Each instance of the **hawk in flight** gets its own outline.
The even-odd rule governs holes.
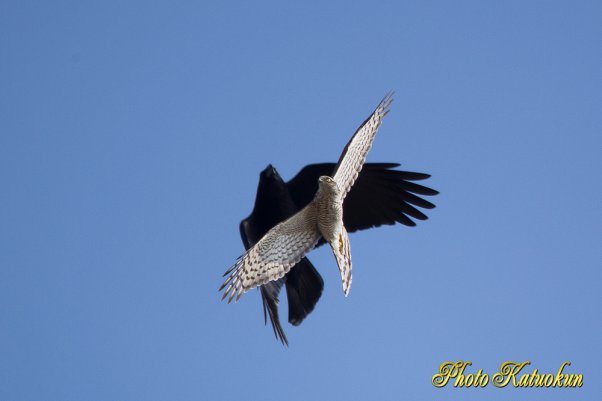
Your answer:
[[[276,335],[284,344],[288,343],[278,318],[278,294],[283,284],[286,284],[289,309],[289,322],[297,326],[313,309],[322,293],[323,282],[318,272],[304,255],[325,240],[330,244],[338,265],[345,295],[347,295],[351,284],[351,260],[347,232],[398,222],[410,226],[416,225],[407,215],[424,221],[427,217],[411,205],[431,209],[433,204],[415,195],[436,195],[438,191],[410,182],[428,178],[427,174],[390,170],[399,164],[369,163],[361,170],[375,135],[392,100],[390,94],[383,99],[374,112],[360,127],[347,145],[337,165],[330,163],[308,165],[286,184],[271,165],[261,173],[255,206],[251,215],[241,222],[240,229],[244,245],[248,250],[227,273],[228,277],[220,288],[229,302],[255,286],[260,286],[265,316],[267,310]]]

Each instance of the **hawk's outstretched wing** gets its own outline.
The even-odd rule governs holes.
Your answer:
[[[371,116],[360,126],[346,146],[340,158],[333,178],[342,192],[342,197],[344,198],[353,185],[365,161],[367,154],[371,147],[375,136],[380,126],[385,115],[389,112],[388,108],[393,100],[392,97],[393,93],[391,92],[383,98]]]
[[[229,295],[228,303],[236,296],[237,301],[242,294],[255,287],[283,277],[295,264],[299,262],[306,253],[313,249],[321,236],[316,224],[316,212],[313,205],[309,205],[302,210],[283,222],[278,224],[272,229],[258,242],[239,258],[235,265],[226,272],[224,276],[229,275],[219,290],[225,289],[222,299]]]

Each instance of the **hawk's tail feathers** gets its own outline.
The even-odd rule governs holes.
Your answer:
[[[347,232],[343,226],[341,233],[336,237],[335,243],[330,243],[332,249],[336,259],[341,277],[343,289],[345,296],[348,296],[352,280],[352,266],[349,240]]]

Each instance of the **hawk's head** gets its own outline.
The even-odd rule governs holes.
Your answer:
[[[319,179],[319,191],[323,193],[324,194],[337,194],[341,191],[340,190],[337,184],[333,178],[329,176],[320,176]]]
[[[319,182],[325,184],[336,184],[333,178],[329,176],[320,176],[319,178]]]

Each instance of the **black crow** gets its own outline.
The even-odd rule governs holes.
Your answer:
[[[420,220],[426,220],[427,216],[413,206],[430,209],[436,206],[416,195],[432,196],[438,194],[436,190],[411,182],[430,178],[428,174],[395,170],[400,164],[392,163],[366,163],[343,203],[343,221],[348,233],[383,225],[392,225],[398,222],[407,226],[417,225],[410,217]],[[250,248],[262,238],[270,229],[302,209],[313,199],[318,187],[318,177],[323,176],[332,176],[336,167],[336,163],[307,164],[291,181],[284,182],[274,167],[270,165],[261,172],[255,203],[252,213],[240,223],[241,238],[246,249]],[[278,296],[283,283],[286,289],[289,311],[289,322],[293,325],[298,326],[314,308],[322,293],[324,284],[321,276],[309,260],[305,257],[283,277],[260,286],[265,322],[269,316],[276,337],[284,344],[289,345],[279,320],[278,307]],[[325,243],[322,238],[317,246]]]

